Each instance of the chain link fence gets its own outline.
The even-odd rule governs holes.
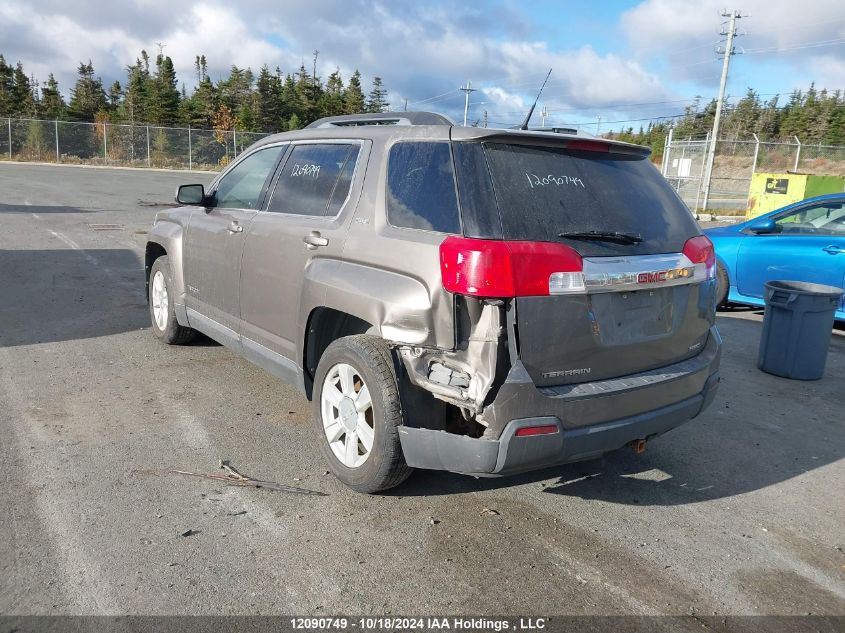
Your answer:
[[[106,123],[93,123],[0,118],[6,129],[0,129],[0,159],[59,163],[179,169],[220,170],[251,144],[267,135],[260,133],[155,126]]]
[[[774,173],[794,172],[821,175],[845,175],[845,146],[803,145],[797,137],[793,143],[779,142],[761,142],[757,140],[719,140],[716,144],[709,194],[709,210],[737,211],[746,209],[752,175],[757,172]],[[710,141],[709,136],[702,139],[667,139],[662,165],[662,172],[690,208],[698,211],[703,203],[706,174],[706,160]]]

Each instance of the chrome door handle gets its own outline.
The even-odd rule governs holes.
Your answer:
[[[238,222],[234,221],[233,221],[228,225],[227,230],[231,233],[238,233],[243,232],[243,228]]]
[[[833,255],[838,254],[845,253],[845,248],[837,245],[830,245],[821,249],[825,252]]]
[[[309,234],[303,237],[303,242],[306,244],[307,248],[313,250],[320,246],[327,246],[330,241],[326,238],[321,237],[320,232],[314,231]]]

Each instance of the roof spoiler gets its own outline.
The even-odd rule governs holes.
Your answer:
[[[308,125],[305,129],[382,125],[412,126],[419,125],[441,125],[452,126],[453,122],[443,115],[430,112],[391,112],[345,115],[321,118]]]

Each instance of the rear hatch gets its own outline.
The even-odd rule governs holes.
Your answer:
[[[453,142],[465,237],[497,240],[564,244],[578,253],[584,266],[578,282],[568,277],[546,296],[517,296],[514,301],[519,357],[538,386],[551,386],[614,378],[660,367],[694,356],[703,348],[715,315],[712,251],[710,265],[699,263],[702,246],[708,246],[691,214],[642,150],[582,139],[538,143],[515,136],[513,140]]]

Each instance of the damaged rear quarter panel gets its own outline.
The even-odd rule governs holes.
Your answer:
[[[434,330],[431,308],[431,298],[425,286],[418,280],[396,272],[356,263],[325,259],[314,261],[305,273],[311,287],[323,287],[324,305],[360,318],[375,326],[383,338],[391,342],[413,345],[426,345],[432,343],[431,336]],[[311,308],[304,304],[303,318],[307,318]]]
[[[393,227],[387,222],[386,203],[387,155],[394,140],[409,140],[418,135],[421,139],[448,141],[448,127],[441,129],[431,127],[398,129],[394,134],[376,140],[369,159],[362,195],[350,225],[336,279],[329,277],[332,288],[327,295],[327,306],[340,309],[339,301],[350,307],[344,310],[372,323],[384,339],[391,343],[447,349],[455,347],[454,298],[443,289],[440,273],[439,247],[446,235],[436,232]]]

